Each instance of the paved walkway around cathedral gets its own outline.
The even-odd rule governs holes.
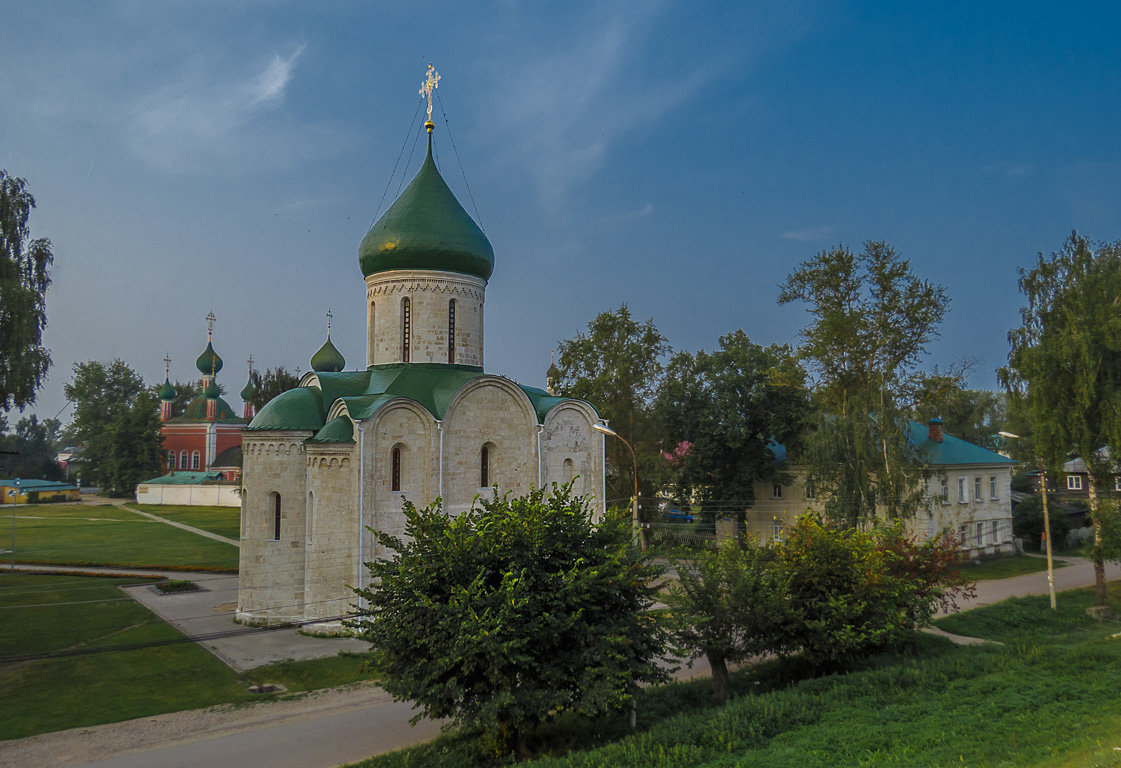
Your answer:
[[[170,520],[148,512],[136,509],[120,504],[115,504],[120,508],[148,518],[156,522],[162,523],[208,538],[235,546],[240,548],[240,542],[203,529],[198,528],[182,523]]]

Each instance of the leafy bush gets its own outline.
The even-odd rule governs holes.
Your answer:
[[[1013,532],[1015,536],[1025,539],[1035,547],[1042,547],[1042,535],[1044,528],[1041,495],[1035,494],[1025,498],[1017,503],[1013,511]],[[1053,545],[1065,542],[1070,528],[1069,517],[1063,509],[1051,501],[1049,508],[1050,525]]]
[[[398,554],[370,564],[373,587],[358,592],[369,604],[370,616],[353,624],[372,645],[370,665],[390,695],[417,703],[421,717],[450,718],[452,724],[487,733],[493,753],[524,752],[526,730],[565,710],[593,716],[632,703],[637,683],[663,680],[667,674],[656,665],[666,641],[656,615],[649,612],[659,572],[633,547],[629,517],[610,516],[600,523],[593,522],[585,500],[571,497],[569,485],[548,493],[538,489],[523,497],[486,499],[459,517],[446,517],[438,501],[424,510],[405,503],[405,538],[378,533],[380,543]]]

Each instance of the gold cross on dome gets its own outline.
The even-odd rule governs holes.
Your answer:
[[[212,335],[214,324],[216,317],[211,310],[206,317],[208,324],[208,342]]]
[[[253,360],[252,355],[250,355],[247,361],[250,375],[252,374],[253,370]]]
[[[431,123],[432,107],[432,94],[438,87],[438,83],[441,77],[435,69],[433,64],[429,63],[427,70],[426,76],[418,93],[422,97],[427,99],[427,121]]]
[[[331,322],[333,315],[330,309],[326,312],[327,322],[327,334],[329,338],[331,331]]]
[[[165,354],[164,363],[165,361],[165,379],[167,379],[169,375],[169,369],[171,360],[169,355]]]

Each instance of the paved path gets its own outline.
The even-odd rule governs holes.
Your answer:
[[[151,513],[133,508],[122,504],[117,504],[120,509],[129,511],[145,517],[157,522],[163,523],[198,535],[235,546],[240,548],[239,541],[225,537],[215,533],[182,523],[170,520]]]

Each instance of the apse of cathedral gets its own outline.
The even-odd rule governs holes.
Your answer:
[[[441,78],[430,65],[420,93],[427,103],[427,152],[419,171],[401,194],[377,220],[358,245],[358,264],[365,282],[366,366],[351,371],[331,339],[330,316],[326,343],[312,357],[312,368],[296,386],[263,406],[243,432],[242,521],[237,620],[255,625],[313,620],[312,631],[338,631],[340,618],[352,610],[352,587],[366,585],[365,563],[384,555],[371,529],[399,536],[404,533],[403,502],[424,506],[440,498],[446,514],[462,514],[481,496],[500,493],[524,494],[535,488],[573,481],[575,493],[588,497],[597,514],[604,512],[604,437],[592,427],[602,421],[592,405],[484,372],[484,307],[486,287],[496,264],[491,242],[449,189],[433,157],[432,95]]]

